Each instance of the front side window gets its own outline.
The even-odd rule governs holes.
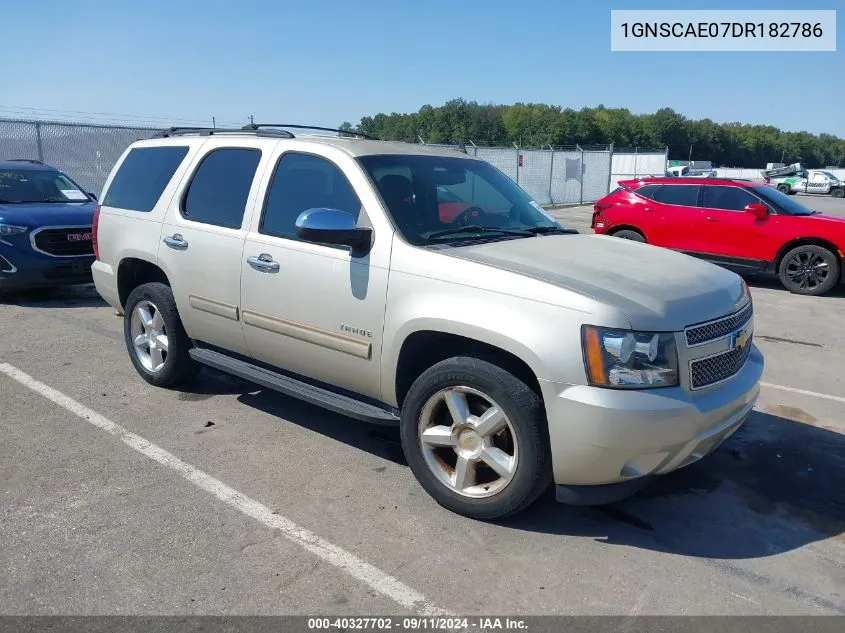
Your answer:
[[[477,239],[483,234],[485,239],[532,235],[537,232],[558,231],[562,228],[523,190],[503,173],[485,161],[457,157],[392,154],[363,156],[357,159],[371,178],[398,230],[410,244],[421,245]]]
[[[326,159],[313,155],[291,152],[283,155],[276,168],[266,197],[262,219],[258,231],[263,234],[294,239],[299,239],[296,234],[295,223],[299,215],[306,210],[317,208],[325,208],[343,211],[350,214],[357,220],[361,211],[361,203],[352,186],[339,168]]]
[[[779,214],[802,216],[812,215],[816,212],[798,202],[792,197],[782,193],[772,186],[764,185],[752,187],[756,194],[776,209]]]
[[[729,186],[704,186],[702,207],[725,210],[742,211],[748,204],[757,203],[761,201],[749,192],[742,188]]]
[[[140,147],[132,149],[121,164],[110,185],[103,199],[103,206],[149,213],[155,206],[164,190],[190,149],[184,146],[163,146],[161,147]]]
[[[67,177],[58,171],[42,169],[1,169],[0,174],[0,201],[7,204],[26,203],[55,203],[86,202],[90,200],[89,196]]]
[[[189,220],[217,226],[236,229],[241,227],[249,193],[262,152],[257,149],[236,148],[214,149],[203,158],[192,179],[183,202],[182,213]]]
[[[698,206],[698,200],[699,186],[695,185],[661,185],[652,198],[658,202],[671,205],[694,207]]]

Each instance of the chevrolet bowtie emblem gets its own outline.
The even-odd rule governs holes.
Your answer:
[[[745,347],[751,337],[751,333],[749,329],[744,329],[735,333],[733,337],[734,349],[741,349]]]

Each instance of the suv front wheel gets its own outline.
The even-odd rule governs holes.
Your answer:
[[[124,336],[130,358],[137,372],[149,383],[161,387],[169,387],[185,381],[195,376],[200,366],[190,357],[191,342],[184,329],[176,307],[171,288],[165,284],[154,282],[138,286],[130,294],[127,300],[124,313]]]
[[[492,363],[474,357],[455,357],[436,364],[423,373],[412,385],[403,403],[401,421],[401,439],[406,458],[412,471],[424,489],[442,506],[456,513],[476,519],[500,519],[516,513],[527,507],[547,488],[551,478],[551,461],[544,407],[540,397],[519,378]]]

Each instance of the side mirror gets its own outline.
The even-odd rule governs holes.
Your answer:
[[[768,209],[765,205],[758,203],[750,203],[744,208],[745,212],[752,214],[756,219],[760,220],[764,220],[768,218]]]
[[[356,250],[367,249],[372,243],[372,229],[356,226],[356,220],[353,215],[347,212],[334,209],[320,208],[313,208],[302,212],[295,221],[296,235],[306,241],[314,243],[344,245],[349,246]]]

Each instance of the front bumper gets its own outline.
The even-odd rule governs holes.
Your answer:
[[[33,252],[29,253],[19,250],[11,251],[0,250],[0,290],[19,290],[32,288],[55,287],[88,283],[92,283],[91,265],[94,260],[94,256],[66,257],[50,257]]]
[[[614,489],[627,496],[652,476],[666,474],[697,461],[714,450],[743,424],[758,398],[764,363],[760,351],[753,347],[744,366],[733,378],[710,389],[692,393],[681,387],[646,390],[617,390],[540,381],[548,416],[555,484],[570,488],[576,494],[569,499],[589,503],[590,487],[595,487],[596,503],[606,503],[620,497],[608,493],[607,486],[617,484]],[[559,490],[558,498],[567,497],[566,490]]]

